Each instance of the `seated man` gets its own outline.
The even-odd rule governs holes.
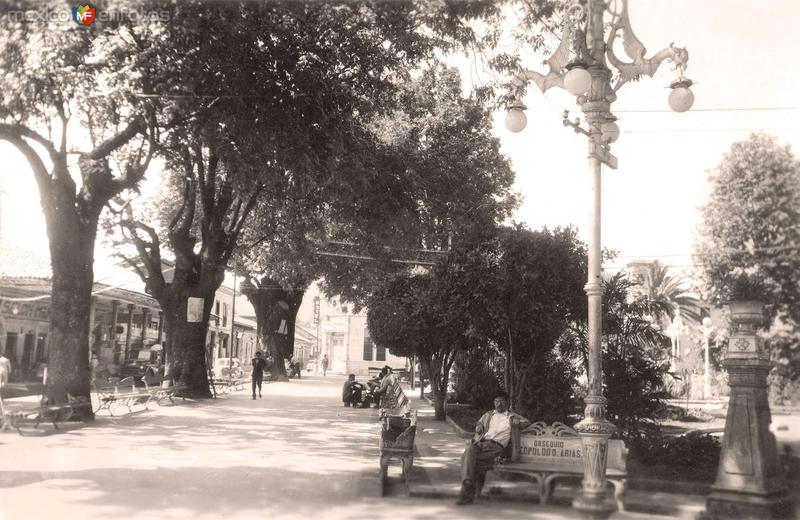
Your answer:
[[[362,399],[363,385],[355,381],[355,374],[350,374],[347,381],[344,383],[342,391],[342,399],[345,407],[351,406],[356,407],[360,406]]]
[[[477,423],[474,436],[467,447],[462,457],[462,483],[460,495],[456,505],[465,505],[473,503],[476,491],[479,491],[487,471],[493,467],[496,458],[504,455],[511,441],[512,425],[526,426],[530,423],[523,417],[509,410],[507,396],[503,394],[497,396],[494,400],[494,409],[484,414]]]
[[[375,392],[378,397],[380,407],[386,409],[394,409],[398,405],[396,397],[393,392],[393,388],[397,381],[397,377],[393,372],[392,368],[387,365],[383,367],[379,376],[380,378],[380,384]]]

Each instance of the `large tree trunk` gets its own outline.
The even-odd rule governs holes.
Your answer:
[[[97,221],[81,223],[76,216],[60,215],[58,219],[48,219],[52,273],[52,281],[47,388],[47,395],[49,403],[67,403],[67,395],[90,399],[89,339],[89,321],[93,280],[93,256]],[[89,408],[82,410],[82,420],[93,419],[93,412]]]
[[[174,284],[169,284],[164,292],[164,296],[159,300],[169,333],[167,337],[167,351],[169,356],[171,373],[175,382],[185,384],[186,388],[181,395],[185,397],[198,398],[211,398],[211,392],[209,386],[206,350],[206,339],[211,308],[214,301],[215,289],[207,287],[203,290],[196,287],[179,287]],[[188,307],[188,300],[190,296],[204,299],[201,322],[189,322],[187,313]]]
[[[420,356],[420,362],[429,377],[429,382],[434,403],[435,419],[444,421],[446,416],[447,380],[447,375],[442,375],[442,364],[436,360],[425,356]]]
[[[276,361],[271,371],[274,380],[288,380],[284,361],[294,354],[294,341],[296,317],[303,299],[304,291],[292,291],[286,290],[276,281],[265,277],[255,282],[251,279],[241,285],[241,289],[253,306],[255,311],[258,328],[261,332],[264,346]]]
[[[58,145],[25,126],[0,123],[0,138],[13,144],[26,158],[39,188],[40,202],[45,217],[51,258],[52,278],[48,366],[47,397],[49,402],[58,404],[68,402],[68,396],[90,400],[89,333],[94,251],[99,216],[108,201],[125,189],[134,187],[146,170],[152,155],[152,145],[143,164],[126,163],[123,167],[125,175],[113,178],[107,159],[109,154],[128,143],[144,129],[144,120],[138,118],[108,140],[101,143],[89,154],[81,154],[78,161],[82,183],[79,188],[72,177],[67,162],[67,132],[68,118],[60,105],[61,137]],[[31,145],[32,140],[38,142],[46,152],[51,167],[46,166],[39,153]],[[95,418],[90,408],[80,410],[78,415],[85,420]]]

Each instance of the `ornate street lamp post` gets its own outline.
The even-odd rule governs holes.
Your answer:
[[[586,119],[587,129],[582,128],[579,120],[572,122],[565,116],[563,123],[588,137],[589,168],[592,179],[592,193],[588,258],[588,279],[585,289],[588,297],[589,391],[585,401],[585,418],[574,427],[581,434],[585,469],[581,495],[572,503],[574,507],[590,518],[607,518],[617,507],[606,496],[606,468],[608,439],[616,427],[605,419],[606,400],[602,394],[601,303],[601,163],[613,168],[617,168],[617,159],[609,152],[609,144],[617,139],[619,131],[610,107],[622,85],[645,74],[652,76],[664,60],[670,59],[680,72],[680,77],[669,86],[673,88],[668,100],[672,109],[681,112],[688,110],[693,102],[692,81],[682,76],[688,60],[687,50],[671,46],[646,59],[646,49],[631,30],[626,0],[619,1],[620,12],[609,10],[611,21],[609,36],[605,38],[604,21],[607,5],[604,0],[589,0],[571,6],[566,12],[561,41],[553,55],[547,61],[550,69],[546,76],[530,70],[521,71],[512,81],[511,102],[505,124],[512,133],[522,131],[527,123],[521,98],[527,82],[532,81],[544,92],[555,85],[564,88],[576,96]],[[614,44],[620,34],[625,52],[632,62],[624,62],[615,55]],[[612,72],[606,62],[606,57],[619,74],[612,85]]]
[[[703,396],[705,400],[709,399],[711,394],[710,389],[709,358],[709,340],[713,327],[711,324],[711,318],[705,317],[702,321],[701,329],[704,339],[704,385]]]

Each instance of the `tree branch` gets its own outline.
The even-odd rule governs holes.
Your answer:
[[[97,160],[106,157],[112,152],[129,142],[135,135],[147,129],[145,121],[142,116],[137,116],[128,125],[128,126],[107,140],[103,142],[87,155],[91,160]]]
[[[148,151],[143,163],[139,163],[139,159],[144,143],[140,148],[137,156],[136,165],[126,164],[125,173],[119,178],[112,181],[111,189],[114,195],[120,193],[124,190],[134,188],[141,180],[144,176],[154,154],[155,150],[155,128],[151,125],[148,132]]]
[[[14,124],[0,123],[0,139],[4,139],[10,142],[16,146],[22,151],[12,139],[15,137],[24,143],[23,138],[31,139],[41,145],[47,152],[54,164],[54,165],[63,162],[62,155],[60,155],[51,141],[42,135],[23,125],[19,124]],[[47,172],[46,167],[43,171]],[[48,178],[50,174],[46,174]]]
[[[130,235],[130,239],[133,243],[145,267],[146,273],[137,268],[137,272],[140,276],[145,284],[153,292],[154,296],[158,297],[166,284],[161,267],[160,242],[157,233],[153,228],[141,222],[136,221],[132,219],[132,210],[128,206],[127,211],[129,218],[124,220],[120,220],[119,224],[124,234],[124,230],[127,229]],[[138,235],[137,230],[141,230],[149,236],[150,240],[148,243]]]

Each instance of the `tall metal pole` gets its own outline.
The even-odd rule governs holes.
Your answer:
[[[234,268],[233,291],[232,301],[231,322],[231,327],[229,357],[229,377],[232,378],[233,358],[234,343],[236,338],[235,335],[235,324],[236,292],[237,270],[237,264],[236,257],[234,254]]]
[[[588,301],[588,326],[589,362],[588,371],[589,387],[585,402],[585,418],[574,427],[581,437],[584,451],[584,475],[581,494],[574,500],[573,506],[589,518],[606,518],[616,510],[616,505],[606,497],[607,480],[606,475],[608,440],[615,428],[605,417],[607,400],[602,395],[602,296],[603,292],[601,274],[601,160],[606,158],[603,152],[601,126],[613,118],[610,112],[610,104],[616,97],[610,84],[611,71],[606,67],[603,16],[605,5],[603,0],[591,0],[589,5],[588,32],[592,64],[587,68],[592,79],[591,86],[585,97],[579,99],[589,127],[589,167],[592,185],[590,208],[590,232],[588,248],[588,279],[585,288]]]
[[[707,317],[702,320],[701,328],[704,338],[704,386],[703,395],[704,399],[710,399],[710,385],[709,362],[709,340],[711,329],[711,319]]]

